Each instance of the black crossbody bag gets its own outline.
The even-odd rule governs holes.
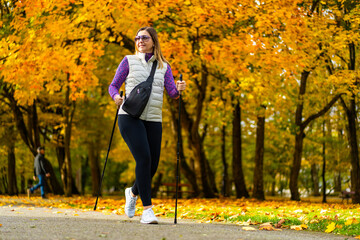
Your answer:
[[[153,63],[150,75],[147,79],[146,81],[142,82],[136,86],[134,88],[126,98],[121,108],[131,116],[137,118],[139,118],[144,110],[150,97],[152,89],[152,84],[154,79],[154,75],[156,70],[157,64],[157,63],[156,59]]]

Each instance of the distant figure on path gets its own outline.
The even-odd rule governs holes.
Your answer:
[[[116,105],[120,106],[119,112],[118,123],[120,132],[131,152],[135,160],[136,164],[135,172],[136,178],[134,185],[125,190],[126,203],[125,204],[125,214],[131,218],[134,216],[136,208],[136,201],[139,195],[143,205],[143,213],[141,219],[141,223],[150,224],[156,224],[158,221],[152,209],[151,192],[151,181],[158,168],[160,154],[162,133],[162,116],[163,94],[165,89],[169,96],[174,99],[178,98],[181,91],[185,90],[186,85],[184,80],[175,82],[170,66],[162,54],[157,34],[155,29],[151,27],[144,27],[139,29],[135,37],[135,43],[136,55],[127,55],[121,62],[117,70],[113,80],[109,87],[109,93]],[[155,60],[158,62],[153,81],[151,96],[140,118],[136,118],[129,115],[122,109],[122,105],[124,98],[119,95],[119,89],[125,82],[125,96],[128,96],[132,89],[138,84],[146,80],[150,73],[153,64]]]
[[[45,193],[44,186],[45,188],[45,177],[49,177],[50,175],[51,174],[47,172],[45,166],[45,155],[44,157],[45,152],[45,148],[41,146],[37,148],[37,151],[38,153],[34,160],[34,174],[33,178],[35,181],[37,176],[39,180],[39,183],[33,187],[27,189],[28,196],[30,199],[30,194],[31,194],[37,189],[40,187],[41,192],[41,196],[44,200],[46,198]]]

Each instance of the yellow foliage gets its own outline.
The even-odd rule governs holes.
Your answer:
[[[336,224],[337,223],[333,222],[331,223],[327,226],[327,227],[325,231],[326,233],[330,233],[336,229]]]

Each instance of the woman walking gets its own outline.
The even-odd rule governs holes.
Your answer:
[[[134,185],[130,188],[126,188],[125,193],[126,202],[125,205],[125,214],[130,218],[135,216],[136,202],[139,195],[143,205],[143,213],[141,219],[141,223],[159,223],[152,209],[151,192],[151,181],[158,167],[160,155],[162,132],[162,116],[163,94],[164,87],[171,98],[179,98],[179,92],[185,90],[187,84],[183,81],[178,81],[175,83],[170,66],[162,54],[157,34],[155,29],[151,27],[144,27],[139,29],[135,38],[135,47],[136,51],[135,55],[128,55],[124,57],[119,66],[112,82],[109,87],[109,93],[116,105],[120,106],[118,114],[118,124],[120,132],[122,136],[129,148],[136,162],[135,174],[136,178]],[[151,68],[155,60],[157,60],[157,66],[152,87],[150,98],[143,112],[139,118],[134,118],[129,115],[122,109],[122,105],[124,98],[119,95],[119,90],[123,83],[125,83],[125,95],[127,96],[136,85],[146,80],[150,74]]]

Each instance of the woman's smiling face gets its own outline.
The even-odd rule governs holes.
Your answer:
[[[135,38],[135,40],[136,46],[138,51],[142,53],[153,53],[154,43],[150,35],[146,30],[142,30],[141,32],[140,30]]]

